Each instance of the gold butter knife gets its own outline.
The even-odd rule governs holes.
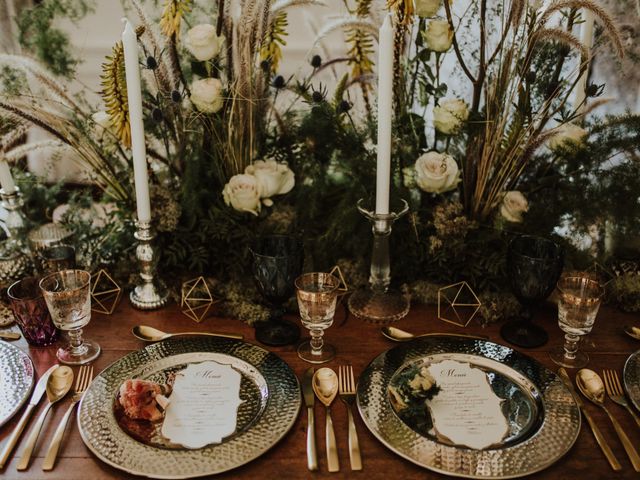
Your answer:
[[[318,469],[317,450],[315,436],[315,423],[314,410],[315,396],[312,385],[314,373],[314,368],[310,367],[304,374],[302,380],[302,390],[305,403],[307,410],[308,423],[307,428],[307,454],[308,468],[310,471],[314,471]]]
[[[583,402],[577,393],[565,369],[561,367],[558,371],[558,374],[569,390],[577,404],[590,426],[594,436],[597,442],[614,471],[618,471],[622,468],[603,435],[589,413],[586,409]]]

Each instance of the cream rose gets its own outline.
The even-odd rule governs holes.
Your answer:
[[[419,157],[415,165],[415,180],[418,187],[427,192],[434,193],[442,193],[454,189],[460,181],[459,170],[458,166],[454,159],[449,155],[436,152],[428,152]]]
[[[520,191],[509,191],[504,195],[502,204],[500,210],[501,215],[509,222],[520,223],[523,221],[523,214],[529,210],[528,201]]]
[[[256,160],[253,164],[246,167],[245,174],[255,176],[259,187],[260,197],[265,205],[269,206],[273,204],[270,197],[287,193],[295,186],[295,178],[293,173],[286,163],[279,163],[272,158],[267,160]]]
[[[258,182],[257,178],[252,175],[242,174],[237,174],[231,178],[224,188],[222,193],[225,203],[230,206],[239,211],[252,213],[257,216],[261,209],[260,194]]]
[[[448,99],[440,102],[438,106],[434,107],[433,113],[434,117],[434,127],[440,132],[446,134],[453,134],[458,132],[463,124],[469,117],[469,110],[465,102],[460,99]]]
[[[199,111],[205,113],[216,113],[222,108],[224,101],[222,94],[223,88],[221,81],[215,77],[193,81],[190,87],[191,94],[190,99]]]
[[[581,149],[584,145],[584,141],[588,133],[586,130],[572,123],[565,123],[556,128],[556,134],[548,141],[549,148],[554,151],[562,148],[567,149]]]
[[[185,45],[189,52],[199,61],[206,61],[218,56],[221,51],[224,41],[224,37],[216,35],[216,29],[213,25],[207,24],[200,24],[190,29],[186,34]]]
[[[415,0],[415,12],[419,17],[426,18],[434,17],[438,11],[441,5],[442,0]]]
[[[438,52],[446,52],[451,46],[454,33],[447,20],[432,20],[428,22],[425,32],[423,32],[423,36],[428,48],[433,51]]]

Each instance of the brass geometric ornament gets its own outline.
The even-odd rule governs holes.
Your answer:
[[[339,279],[338,296],[346,295],[349,291],[349,287],[339,266],[337,265],[330,270],[329,275],[333,275]]]
[[[98,273],[92,276],[91,295],[92,303],[91,310],[98,313],[108,314],[112,314],[118,305],[121,298],[122,289],[109,274],[105,269],[100,269]]]
[[[181,312],[196,322],[201,322],[206,316],[212,306],[220,301],[219,299],[214,299],[204,277],[200,276],[191,280],[187,281],[182,284],[181,295]]]
[[[481,303],[476,294],[466,281],[462,281],[448,286],[443,287],[438,290],[438,319],[464,327],[473,319],[480,309]]]

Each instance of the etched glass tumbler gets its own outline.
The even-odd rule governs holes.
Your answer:
[[[90,281],[91,276],[89,272],[81,270],[64,270],[45,276],[40,282],[40,287],[55,326],[68,333],[69,345],[60,348],[57,352],[57,358],[65,364],[78,365],[88,363],[95,359],[100,354],[100,346],[94,341],[83,339],[81,330],[90,322],[91,314]]]

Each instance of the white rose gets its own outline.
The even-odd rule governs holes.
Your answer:
[[[448,20],[432,20],[428,22],[425,32],[423,32],[423,36],[428,48],[433,51],[438,52],[446,52],[451,46],[454,32],[450,27]]]
[[[223,87],[221,81],[215,77],[193,81],[190,87],[191,94],[190,99],[199,111],[205,113],[216,113],[222,108],[224,101],[222,94]]]
[[[224,188],[222,193],[225,202],[228,206],[232,206],[236,210],[244,212],[249,212],[257,216],[260,211],[261,207],[259,187],[256,177],[245,174],[237,174],[231,178]]]
[[[265,205],[269,206],[273,204],[269,197],[287,193],[295,186],[295,180],[293,172],[286,163],[279,163],[272,159],[265,160],[256,160],[253,164],[246,167],[245,174],[255,176],[259,189],[260,197]]]
[[[434,17],[438,11],[441,5],[441,0],[415,0],[415,12],[419,17],[426,18]]]
[[[458,166],[454,159],[449,155],[436,152],[428,152],[419,157],[415,165],[415,180],[418,187],[427,192],[434,193],[442,193],[454,189],[460,181],[459,170]]]
[[[549,140],[548,144],[550,149],[553,150],[573,148],[578,149],[584,147],[584,140],[588,133],[586,130],[572,123],[565,123],[556,128],[556,134]]]
[[[213,25],[207,24],[200,24],[190,29],[186,35],[185,46],[194,57],[200,61],[206,61],[218,56],[222,48],[224,41],[224,37],[216,35],[216,29]]]
[[[434,127],[440,132],[446,134],[453,134],[458,132],[463,124],[469,117],[469,110],[465,102],[459,99],[449,99],[440,102],[438,106],[434,107],[433,113],[434,117]]]
[[[527,212],[529,209],[528,201],[520,191],[509,191],[504,195],[502,204],[500,210],[501,215],[509,222],[520,223],[523,221],[523,213]]]

